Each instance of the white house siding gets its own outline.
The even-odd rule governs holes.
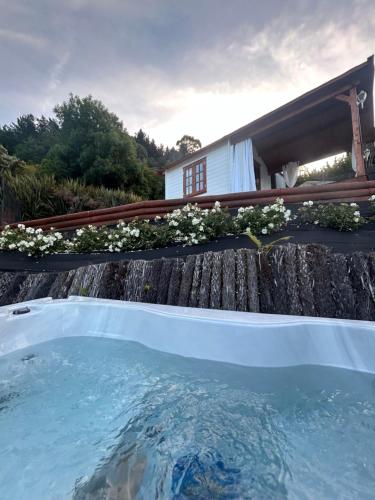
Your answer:
[[[229,141],[211,150],[204,155],[197,155],[188,159],[177,166],[166,170],[165,173],[165,199],[183,198],[183,171],[184,167],[202,158],[206,157],[207,192],[199,196],[222,194],[226,194],[231,192],[231,188],[230,171],[231,167],[230,162],[230,148]],[[261,175],[261,189],[271,189],[271,179],[268,173],[267,168],[262,159],[257,154],[257,159],[261,165],[260,171]]]
[[[195,156],[175,167],[165,170],[165,199],[183,198],[183,171],[184,167],[202,158],[206,157],[206,168],[207,190],[203,195],[225,194],[230,192],[230,175],[229,152],[229,144],[225,143],[201,156]]]

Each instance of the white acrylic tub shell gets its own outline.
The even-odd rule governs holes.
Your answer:
[[[309,364],[331,366],[375,373],[375,324],[371,322],[248,313],[201,309],[77,297],[62,300],[42,299],[4,307],[0,307],[0,356],[22,348],[62,337],[90,336],[137,341],[153,349],[184,356],[225,362],[254,367],[283,367]],[[12,310],[26,306],[30,308],[30,312],[23,315],[13,315]]]

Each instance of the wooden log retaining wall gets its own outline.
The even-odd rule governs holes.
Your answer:
[[[98,225],[108,225],[117,223],[119,219],[127,221],[133,220],[137,217],[153,219],[157,215],[161,216],[183,206],[189,202],[196,203],[202,208],[211,208],[215,201],[220,201],[224,207],[233,208],[255,204],[264,204],[271,203],[278,197],[282,197],[286,203],[300,203],[307,200],[320,201],[367,201],[371,195],[375,193],[375,181],[368,181],[357,178],[347,182],[330,183],[325,185],[290,188],[274,189],[251,192],[234,193],[222,195],[206,196],[167,200],[151,200],[113,207],[57,216],[41,219],[32,220],[23,222],[27,226],[48,229],[52,226],[58,230],[65,231],[81,227],[89,224]]]
[[[276,247],[266,256],[249,249],[229,250],[187,256],[185,260],[181,258],[121,261],[87,266],[61,273],[43,273],[33,274],[0,272],[0,305],[4,305],[48,296],[59,298],[75,295],[173,305],[243,311],[370,320],[375,320],[375,253],[364,254],[359,252],[349,255],[337,254],[320,245],[289,245]]]

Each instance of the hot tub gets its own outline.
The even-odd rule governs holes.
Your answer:
[[[371,498],[375,485],[375,324],[365,322],[230,312],[72,297],[66,300],[43,299],[0,308],[0,499],[77,498],[287,498]],[[30,309],[24,314],[12,314],[21,307]]]

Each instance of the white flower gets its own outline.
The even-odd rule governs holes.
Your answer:
[[[268,213],[270,209],[270,207],[269,206],[265,206],[262,210],[263,213]]]
[[[82,236],[83,232],[84,233],[83,229],[77,229],[76,232],[77,236]]]
[[[238,214],[239,212],[240,214],[244,212],[246,210],[242,207],[241,206],[238,210]]]
[[[17,246],[13,243],[10,243],[8,248],[11,250],[15,249],[16,247]]]
[[[194,217],[192,220],[192,225],[196,225],[199,224],[201,220],[197,218]]]
[[[315,220],[314,223],[315,225],[319,224],[319,220]]]
[[[23,224],[18,224],[17,226],[19,229],[24,230],[25,229],[25,225]]]
[[[360,219],[357,217],[355,217],[354,220],[354,222],[358,223]]]
[[[261,230],[262,234],[267,234],[268,232],[267,228],[264,228]]]
[[[274,225],[272,222],[268,224],[268,227],[271,229],[275,228],[274,227]]]
[[[353,215],[357,217],[360,217],[360,212],[359,211],[355,211]]]
[[[370,196],[369,200],[371,201],[375,201],[375,194],[371,196]]]
[[[350,206],[352,207],[356,207],[359,206],[355,203],[350,203]]]

